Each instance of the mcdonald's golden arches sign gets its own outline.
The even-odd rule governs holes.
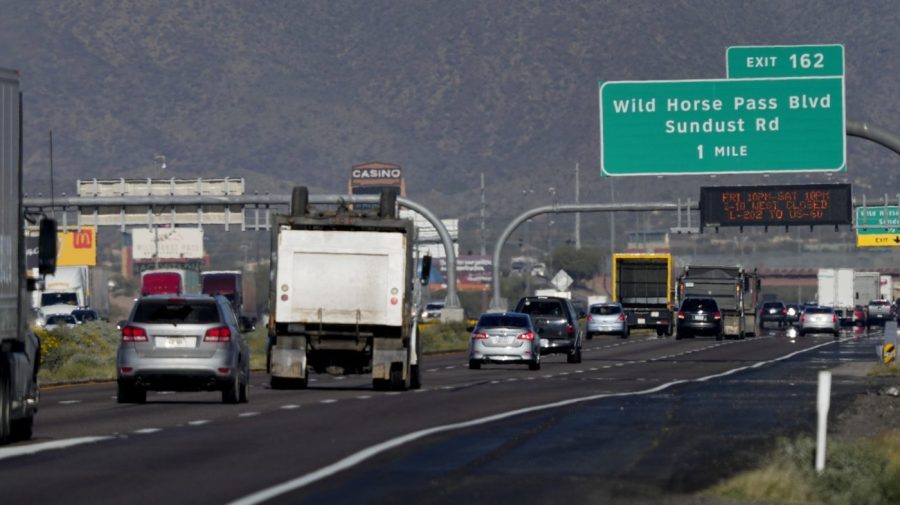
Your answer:
[[[58,247],[57,266],[96,266],[96,227],[82,227],[76,231],[58,232]]]

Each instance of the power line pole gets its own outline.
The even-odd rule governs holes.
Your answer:
[[[575,239],[575,246],[576,250],[581,250],[580,219],[580,213],[575,213],[575,223],[574,227]],[[575,203],[576,205],[580,203],[580,190],[579,167],[579,163],[576,161],[575,168]]]
[[[480,256],[486,256],[486,230],[485,223],[486,213],[485,184],[484,173],[482,172],[480,177],[481,185],[480,191],[481,191],[480,225]]]

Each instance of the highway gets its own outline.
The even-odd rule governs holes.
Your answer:
[[[462,352],[426,358],[423,389],[412,392],[374,392],[367,377],[313,376],[307,391],[268,390],[266,374],[254,373],[249,404],[222,405],[218,393],[150,393],[145,405],[117,405],[114,383],[90,384],[45,389],[32,441],[0,448],[0,482],[5,502],[94,504],[120,500],[130,504],[173,503],[500,503],[624,502],[694,491],[743,466],[779,435],[813,432],[816,371],[850,363],[873,363],[880,333],[843,333],[839,339],[821,334],[791,340],[780,331],[766,330],[761,336],[744,340],[600,337],[586,342],[583,364],[566,364],[564,356],[547,356],[540,371],[528,371],[525,366],[487,365],[480,370],[469,370]],[[834,409],[862,387],[859,378],[835,376]]]

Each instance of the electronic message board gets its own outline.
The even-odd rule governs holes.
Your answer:
[[[852,211],[851,188],[849,184],[814,184],[806,185],[701,187],[700,206],[701,226],[713,226],[717,227],[738,226],[848,225],[852,224]]]

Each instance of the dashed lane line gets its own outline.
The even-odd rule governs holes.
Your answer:
[[[784,360],[838,342],[842,342],[849,339],[835,339],[835,340],[807,348],[773,359],[694,379],[686,379],[676,380],[643,390],[619,393],[603,393],[553,402],[495,414],[462,422],[436,426],[399,436],[374,445],[350,455],[331,464],[282,483],[256,492],[231,502],[227,505],[255,505],[284,494],[299,489],[353,467],[377,455],[431,435],[478,426],[521,415],[581,403],[608,398],[650,395],[684,383],[703,382],[732,375],[743,371],[757,368]]]

